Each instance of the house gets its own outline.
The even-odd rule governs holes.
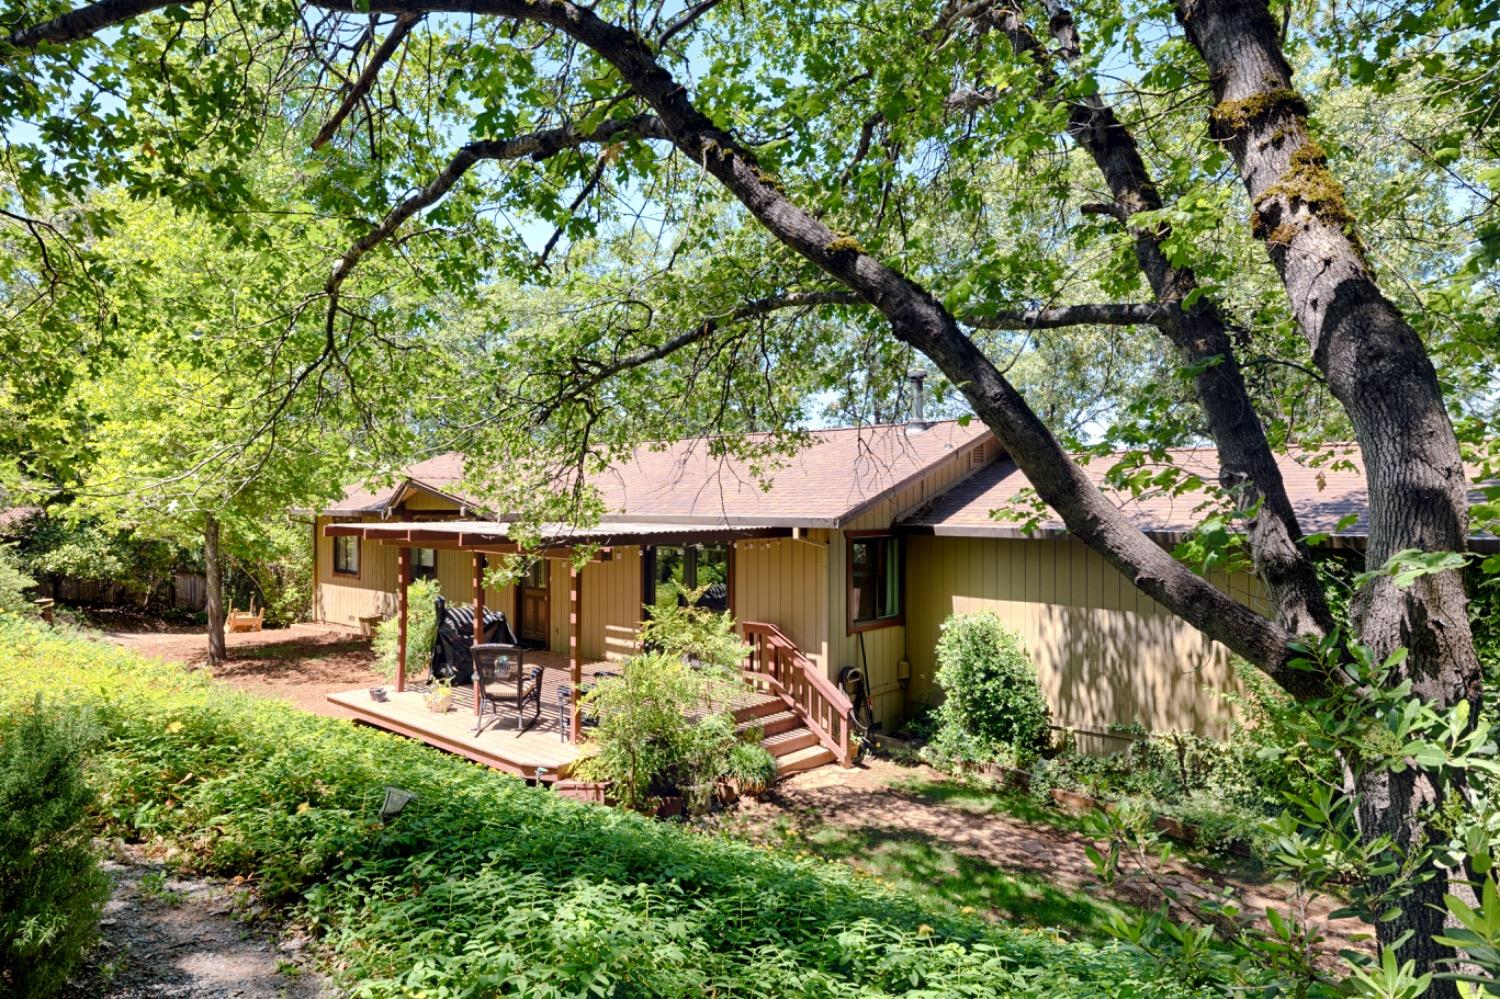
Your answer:
[[[766,490],[740,462],[713,456],[705,439],[644,447],[592,479],[610,512],[590,530],[552,529],[543,541],[552,554],[571,554],[581,542],[601,546],[601,553],[575,573],[568,558],[543,558],[515,587],[474,589],[482,557],[517,550],[501,521],[486,517],[463,491],[462,459],[450,454],[411,466],[399,482],[381,491],[356,488],[316,517],[315,618],[354,628],[397,612],[401,552],[408,553],[411,575],[436,577],[445,596],[504,610],[522,640],[580,661],[615,661],[636,652],[639,622],[666,580],[713,586],[706,599],[729,611],[774,652],[786,644],[825,688],[851,664],[865,671],[875,720],[889,732],[916,706],[936,700],[933,655],[940,625],[953,613],[992,610],[1022,635],[1037,667],[1057,724],[1072,730],[1085,748],[1116,749],[1119,725],[1221,734],[1231,718],[1221,694],[1241,687],[1229,652],[1135,589],[1112,565],[1072,538],[1048,509],[1028,525],[993,518],[1028,488],[1025,477],[977,420],[816,430],[810,443],[770,473]],[[1318,466],[1283,457],[1283,473],[1306,532],[1325,532],[1327,548],[1361,546],[1366,493],[1354,456]],[[1200,521],[1213,497],[1198,488],[1120,496],[1127,515],[1164,546],[1177,542]],[[1266,603],[1259,581],[1247,572],[1219,573],[1211,581],[1253,607]],[[1215,451],[1172,451],[1170,463],[1211,483],[1218,477]],[[1114,461],[1105,456],[1085,466],[1101,483]]]

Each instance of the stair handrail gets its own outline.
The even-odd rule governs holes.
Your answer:
[[[848,696],[831,680],[773,623],[742,620],[741,627],[752,648],[748,665],[749,671],[772,679],[792,698],[794,710],[825,747],[832,751],[840,765],[852,766],[850,740],[853,705]],[[823,704],[801,704],[798,697],[803,686]],[[794,670],[802,684],[787,681],[793,678],[783,675],[784,669]],[[823,724],[825,714],[833,725]]]

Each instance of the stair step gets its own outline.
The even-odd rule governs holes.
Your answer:
[[[800,724],[798,727],[765,737],[761,744],[774,756],[780,758],[796,752],[808,746],[818,744],[818,737],[814,732]]]
[[[821,745],[814,744],[787,755],[778,757],[778,772],[782,776],[809,770],[834,762],[835,757],[832,751]]]
[[[758,699],[748,704],[741,705],[734,710],[733,715],[737,723],[742,723],[757,718],[761,718],[787,711],[787,704],[779,697],[772,695],[764,695]]]
[[[737,730],[742,733],[752,727],[759,727],[762,731],[762,737],[767,738],[803,726],[803,722],[799,716],[790,710],[783,710],[774,714],[770,714],[748,719],[742,722],[737,726]]]

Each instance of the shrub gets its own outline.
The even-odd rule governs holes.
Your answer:
[[[440,592],[438,581],[431,579],[420,579],[410,582],[408,590],[408,617],[406,651],[406,662],[409,671],[414,671],[430,661],[437,631],[436,600]],[[397,672],[400,643],[400,624],[397,616],[383,620],[377,625],[372,645],[377,658],[377,668],[388,681],[393,681]]]
[[[23,613],[32,611],[33,607],[25,592],[35,585],[35,581],[21,570],[19,558],[9,545],[0,544],[0,611],[9,611],[13,613]]]
[[[936,651],[936,679],[944,693],[944,700],[937,710],[937,731],[930,747],[936,762],[984,761],[1004,756],[1019,763],[1029,761],[1048,744],[1049,713],[1039,680],[1019,637],[990,612],[968,615],[953,615],[943,623]]]
[[[630,658],[622,665],[620,677],[601,680],[584,701],[585,710],[599,722],[592,741],[596,753],[586,759],[583,776],[612,781],[617,798],[627,807],[639,807],[650,798],[685,793],[702,797],[728,770],[730,752],[737,741],[733,716],[712,706],[729,702],[738,689],[728,673],[714,669],[694,667],[678,656],[655,651]]]
[[[401,738],[305,714],[277,701],[235,693],[204,677],[109,646],[63,638],[12,616],[0,615],[0,714],[47,688],[72,703],[92,703],[105,736],[94,757],[107,831],[174,845],[197,870],[252,879],[267,901],[286,905],[314,935],[331,976],[354,996],[454,997],[481,994],[687,996],[883,995],[1114,996],[1165,999],[1219,994],[1189,988],[1126,945],[1094,946],[988,924],[975,917],[941,913],[840,865],[784,856],[614,810],[574,802]],[[384,787],[393,783],[418,795],[398,819],[383,825],[375,819]]]
[[[0,980],[5,994],[26,997],[50,995],[63,983],[93,939],[110,884],[92,851],[87,813],[95,798],[83,777],[83,757],[93,729],[79,714],[45,711],[39,694],[33,706],[0,718]]]
[[[733,615],[713,611],[697,605],[707,587],[689,590],[673,583],[660,602],[646,608],[648,614],[640,633],[643,648],[686,659],[694,663],[728,670],[739,668],[749,654],[749,647],[737,632]]]

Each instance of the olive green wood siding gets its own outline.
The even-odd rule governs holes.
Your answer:
[[[907,697],[898,680],[898,665],[903,658],[910,659],[908,627],[900,625],[887,626],[850,634],[848,627],[847,531],[882,531],[888,529],[900,516],[926,503],[978,469],[997,454],[997,445],[987,437],[954,453],[952,457],[936,465],[930,473],[909,484],[851,519],[842,530],[831,532],[828,554],[829,658],[825,666],[830,678],[835,680],[843,665],[857,665],[865,671],[875,719],[889,732],[905,717]],[[909,602],[914,590],[923,585],[919,576],[913,573],[908,554],[905,601]]]
[[[1086,733],[1107,734],[1110,726],[1138,723],[1155,730],[1177,729],[1222,735],[1232,715],[1221,694],[1242,689],[1227,651],[1137,590],[1120,572],[1077,540],[1009,540],[919,536],[908,539],[908,645],[913,674],[910,695],[913,704],[941,700],[933,681],[934,651],[941,625],[951,614],[992,611],[1021,635],[1038,670],[1056,724]],[[1211,576],[1213,583],[1251,606],[1264,608],[1265,600],[1257,579],[1245,573]]]
[[[759,621],[776,625],[820,669],[827,670],[830,626],[827,580],[829,576],[828,530],[809,530],[805,539],[788,538],[740,541],[735,544],[733,601],[736,620]]]

